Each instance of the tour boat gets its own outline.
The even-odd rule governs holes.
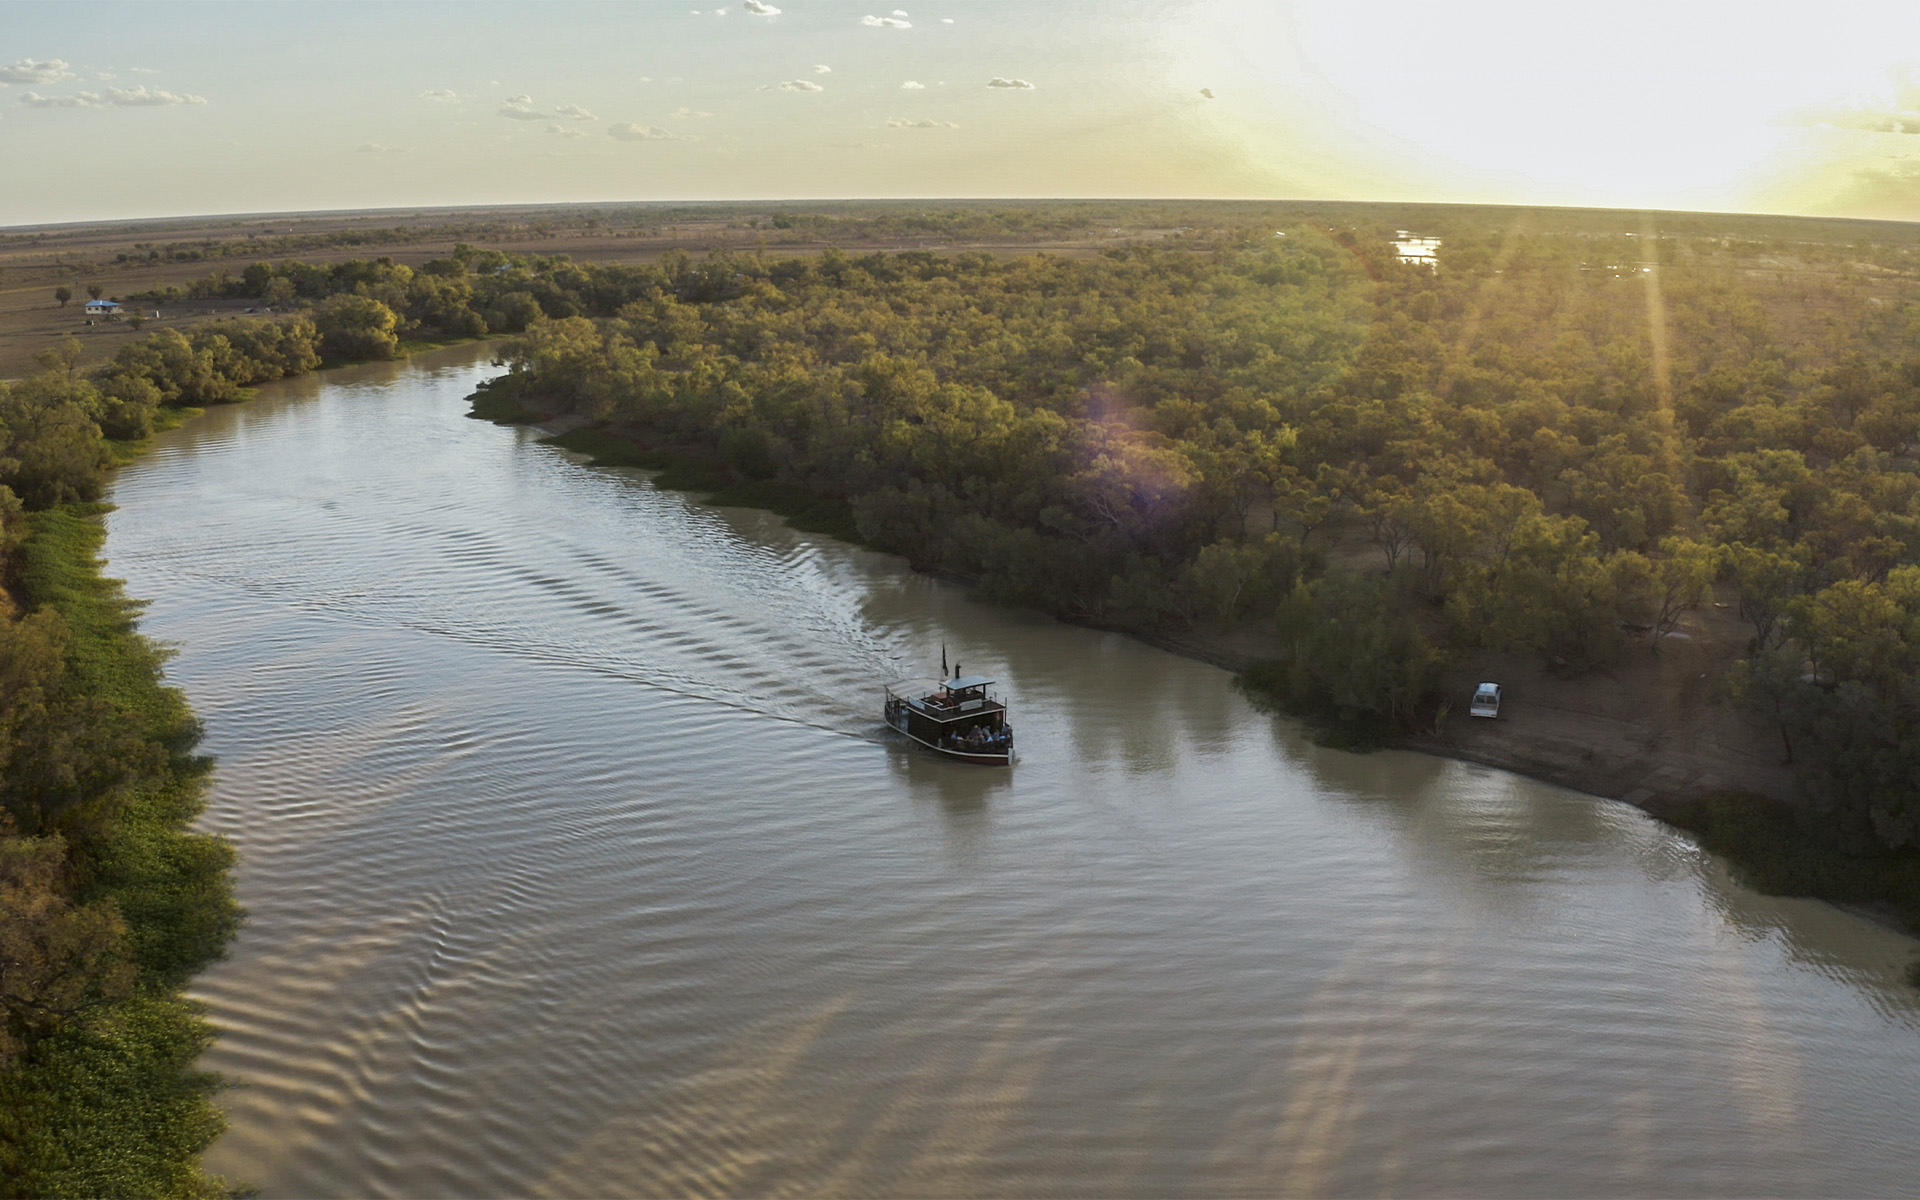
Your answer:
[[[975,675],[943,680],[906,680],[886,686],[884,710],[887,725],[922,745],[953,759],[986,765],[1009,765],[1013,757],[1013,733],[1004,703],[988,691],[995,681],[987,677]]]

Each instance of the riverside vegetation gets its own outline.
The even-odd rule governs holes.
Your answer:
[[[919,251],[781,258],[746,252],[597,266],[465,246],[416,270],[393,260],[260,263],[195,284],[196,294],[256,297],[290,317],[214,322],[137,339],[100,371],[80,373],[71,342],[44,355],[40,374],[0,392],[0,558],[9,599],[0,614],[0,1003],[0,1171],[13,1193],[190,1194],[218,1189],[194,1163],[219,1126],[210,1079],[191,1067],[208,1031],[178,988],[221,950],[236,921],[224,843],[188,831],[207,773],[183,699],[160,684],[160,653],[133,631],[132,606],[97,570],[97,504],[110,465],[187,407],[243,398],[247,386],[338,360],[390,357],[414,331],[446,340],[506,333],[506,373],[475,396],[475,414],[509,421],[569,415],[587,423],[562,440],[609,457],[675,467],[681,482],[801,514],[805,521],[972,579],[987,596],[1146,634],[1228,625],[1270,629],[1279,652],[1243,680],[1250,690],[1350,741],[1381,740],[1432,720],[1439,666],[1470,647],[1524,648],[1569,675],[1648,651],[1717,585],[1735,595],[1753,636],[1722,697],[1776,727],[1805,792],[1792,808],[1717,796],[1680,815],[1767,888],[1920,904],[1920,243],[1910,234],[1860,239],[1857,225],[1732,218],[1663,218],[1664,237],[1636,216],[1422,209],[1423,231],[1444,241],[1437,270],[1396,260],[1392,229],[1346,206],[1320,215],[1236,205],[1162,240],[1075,258]]]
[[[509,371],[475,396],[475,414],[511,421],[565,415],[588,422],[560,440],[609,460],[672,468],[667,481],[786,510],[804,522],[973,580],[985,595],[1087,623],[1152,634],[1237,626],[1271,630],[1278,652],[1241,679],[1254,696],[1308,718],[1345,745],[1376,745],[1434,721],[1440,668],[1475,648],[1522,650],[1571,677],[1650,651],[1718,587],[1752,631],[1747,656],[1719,681],[1720,699],[1771,725],[1803,791],[1792,808],[1723,797],[1669,810],[1773,889],[1888,900],[1920,915],[1920,255],[1920,237],[1905,227],[1784,219],[1422,207],[1421,232],[1442,240],[1438,265],[1400,261],[1378,208],[1154,207],[1169,236],[1077,257],[916,251],[776,257],[757,251],[597,265],[462,246],[416,270],[390,260],[262,263],[201,281],[200,291],[330,308],[374,339],[417,326],[447,336],[517,333],[500,351]],[[772,229],[818,225],[842,236],[944,226],[937,214],[773,214]],[[1001,217],[968,210],[945,223],[979,233]]]
[[[240,917],[228,880],[233,851],[224,841],[188,828],[201,809],[211,761],[194,753],[200,730],[181,693],[162,684],[163,652],[135,630],[136,604],[99,571],[101,497],[110,467],[136,452],[145,438],[196,406],[242,399],[249,385],[313,370],[326,355],[341,359],[391,357],[398,318],[375,301],[343,295],[283,321],[213,322],[138,339],[101,371],[77,372],[78,343],[71,339],[41,355],[41,372],[0,391],[0,826],[0,1195],[226,1195],[226,1184],[201,1172],[198,1157],[224,1124],[211,1099],[220,1081],[194,1066],[212,1031],[181,991],[195,973],[220,956]]]
[[[803,496],[871,544],[973,579],[984,593],[1084,622],[1146,632],[1257,622],[1276,632],[1279,654],[1244,678],[1250,689],[1349,742],[1380,741],[1433,720],[1437,672],[1449,655],[1477,647],[1524,649],[1569,676],[1650,651],[1719,585],[1751,629],[1749,653],[1722,681],[1722,697],[1775,727],[1803,791],[1792,809],[1725,797],[1672,812],[1772,887],[1920,908],[1920,306],[1911,233],[1868,242],[1853,229],[1775,221],[1667,236],[1628,214],[1574,214],[1529,228],[1467,209],[1423,231],[1444,239],[1438,269],[1397,260],[1389,227],[1240,221],[1082,259],[912,252],[777,259],[756,255],[670,256],[653,268],[585,268],[553,261],[518,264],[544,316],[501,351],[511,370],[475,397],[481,415],[574,414],[598,424],[568,437],[591,450],[614,434],[652,454],[690,459],[773,498]]]

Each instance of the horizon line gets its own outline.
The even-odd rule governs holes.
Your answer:
[[[746,207],[772,205],[844,205],[1115,204],[1276,205],[1324,205],[1466,209],[1497,209],[1540,212],[1644,214],[1658,216],[1703,216],[1848,222],[1870,225],[1916,226],[1920,219],[1801,213],[1769,210],[1728,210],[1480,201],[1282,197],[1261,198],[1133,195],[1061,195],[1053,196],[835,197],[787,197],[523,201],[497,203],[388,205],[348,208],[177,213],[143,216],[124,216],[0,225],[0,236],[16,236],[45,231],[71,231],[90,227],[194,221],[228,221],[446,212],[498,212],[601,208]]]

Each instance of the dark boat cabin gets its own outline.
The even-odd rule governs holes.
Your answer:
[[[943,754],[969,761],[1000,765],[1011,762],[1012,730],[1008,722],[1006,705],[989,691],[994,681],[988,677],[975,675],[946,680],[909,680],[887,686],[885,701],[885,720],[890,727]]]

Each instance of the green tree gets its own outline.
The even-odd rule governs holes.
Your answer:
[[[1653,625],[1652,648],[1657,653],[1662,638],[1674,632],[1685,612],[1696,609],[1711,590],[1718,562],[1718,555],[1712,546],[1681,536],[1671,536],[1661,540],[1653,572]]]
[[[90,298],[94,300],[99,300],[104,293],[104,286],[97,283],[92,283],[87,286],[87,291]]]
[[[1438,678],[1440,655],[1420,632],[1411,615],[1397,606],[1385,581],[1336,572],[1295,589],[1280,608],[1277,627],[1287,651],[1276,667],[1251,674],[1253,684],[1277,695],[1290,712],[1317,715],[1377,743],[1406,727],[1432,692]]]
[[[35,356],[35,362],[46,372],[58,377],[69,396],[76,381],[78,364],[84,353],[84,344],[76,337],[69,333],[54,345],[40,351]]]
[[[66,847],[58,837],[25,838],[13,836],[8,824],[0,818],[0,1069],[33,1045],[89,1011],[131,994],[136,970],[127,950],[126,926],[111,901],[76,906],[68,897]]]
[[[64,285],[59,285],[54,291],[54,296],[59,306],[63,308],[69,303],[73,295],[71,287]]]
[[[1783,619],[1792,600],[1803,592],[1810,573],[1810,564],[1805,547],[1796,545],[1786,553],[1753,547],[1741,542],[1734,542],[1722,548],[1723,560],[1736,585],[1739,599],[1739,615],[1754,628],[1753,652],[1758,653],[1777,647],[1787,632]]]
[[[11,388],[0,383],[0,484],[9,487],[32,510],[68,501],[97,499],[102,491],[111,458],[97,426],[82,403],[66,397],[68,385],[58,377],[42,374]]]
[[[161,393],[158,387],[146,376],[119,372],[111,372],[101,377],[96,387],[98,399],[95,415],[103,434],[110,438],[129,441],[144,439],[152,434],[154,417],[161,402]]]
[[[242,272],[241,283],[243,294],[252,297],[261,297],[276,275],[271,264],[266,262],[255,262],[246,267]]]
[[[89,828],[111,818],[126,785],[159,772],[165,762],[165,754],[107,702],[84,691],[66,670],[67,627],[62,617],[48,608],[17,619],[0,619],[0,807],[21,831],[35,836],[63,829]]]
[[[1498,568],[1480,573],[1449,602],[1458,626],[1489,645],[1525,645],[1539,652],[1549,664],[1561,670],[1580,671],[1607,660],[1618,651],[1618,583],[1600,549],[1599,537],[1580,518],[1535,514],[1515,522],[1507,555]]]
[[[354,360],[374,360],[392,358],[398,353],[397,315],[385,304],[367,297],[348,294],[336,294],[320,302],[314,309],[314,323],[319,335],[321,352],[335,358]]]

